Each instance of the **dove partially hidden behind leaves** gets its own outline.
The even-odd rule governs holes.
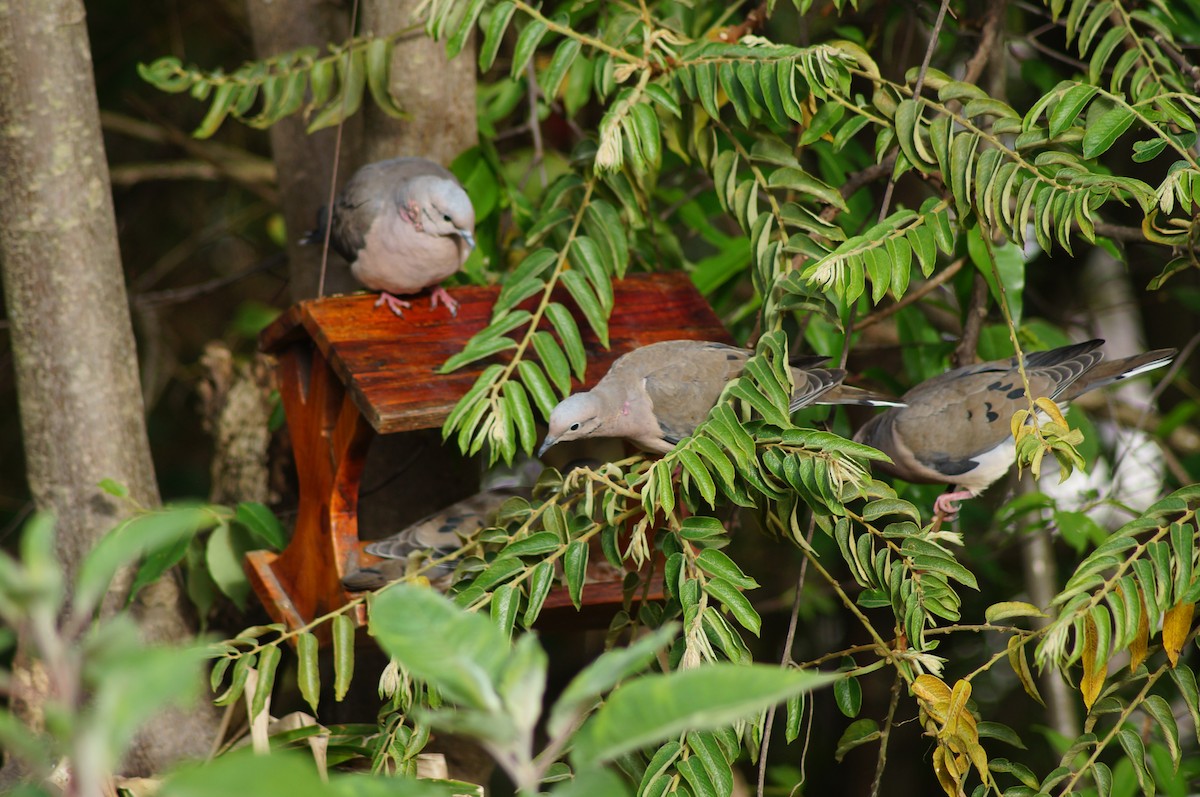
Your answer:
[[[548,432],[538,456],[557,443],[584,438],[623,436],[649,452],[665,454],[704,421],[728,382],[740,376],[753,351],[721,343],[689,340],[673,340],[646,345],[621,356],[592,390],[574,394],[560,402],[551,413]],[[793,390],[790,411],[812,404],[857,404],[892,407],[897,401],[881,395],[841,384],[846,372],[824,366],[828,358],[817,356],[792,359]]]
[[[902,396],[903,405],[879,414],[858,430],[854,439],[886,453],[893,462],[875,462],[872,467],[909,482],[958,486],[956,490],[940,495],[934,506],[937,515],[951,517],[958,511],[956,502],[976,496],[1009,471],[1016,458],[1011,422],[1014,414],[1030,406],[1015,357],[958,368],[920,383]],[[1099,350],[1104,340],[1097,340],[1030,354],[1025,357],[1025,370],[1033,397],[1047,397],[1061,407],[1084,392],[1162,367],[1171,361],[1177,353],[1174,349],[1157,350],[1107,362]]]
[[[349,263],[354,277],[368,289],[381,291],[376,307],[385,306],[399,316],[412,304],[397,297],[418,292],[432,286],[431,308],[441,302],[456,316],[458,304],[439,284],[460,269],[474,246],[475,213],[469,196],[451,172],[430,160],[414,157],[401,157],[369,164],[356,171],[335,200],[331,213],[324,206],[318,215],[318,225],[301,239],[301,243],[323,245],[328,228],[331,247]]]
[[[381,558],[380,562],[348,573],[342,580],[343,587],[350,591],[375,590],[418,570],[435,586],[444,587],[458,564],[458,554],[467,542],[484,529],[494,525],[497,514],[505,502],[515,496],[529,498],[543,468],[540,462],[531,459],[519,463],[510,468],[497,468],[485,475],[481,492],[453,504],[420,520],[396,534],[368,543],[364,549],[368,554]],[[564,467],[563,474],[576,467],[591,467],[597,462],[577,460]],[[426,569],[426,564],[437,562]]]

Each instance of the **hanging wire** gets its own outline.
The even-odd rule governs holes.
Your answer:
[[[332,170],[326,207],[325,232],[322,247],[322,254],[317,297],[323,299],[332,228],[332,224],[343,129],[346,113],[347,104],[350,100],[348,93],[343,90],[343,114],[337,124],[334,147],[335,147]],[[359,6],[359,0],[354,0],[350,24],[350,37],[352,42],[356,31]],[[346,47],[346,66],[343,76],[349,76],[352,54],[352,47]]]

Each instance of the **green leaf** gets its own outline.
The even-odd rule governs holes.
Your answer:
[[[1118,740],[1125,752],[1128,759],[1133,765],[1139,786],[1145,794],[1153,794],[1154,781],[1146,766],[1144,745],[1138,733],[1129,727],[1123,727],[1117,732]]]
[[[518,344],[515,340],[506,336],[491,338],[475,338],[461,351],[450,357],[439,369],[439,373],[446,374],[466,365],[499,353],[505,351],[517,348]]]
[[[490,712],[500,712],[502,708],[495,684],[508,657],[509,642],[486,617],[459,609],[446,597],[430,589],[400,582],[378,593],[371,604],[370,631],[387,654],[395,658],[413,675],[429,683],[451,700],[463,706]]]
[[[527,454],[531,454],[537,441],[537,432],[532,410],[525,389],[520,382],[510,380],[505,385],[503,391],[503,398],[508,408],[510,416],[516,425],[520,439],[520,446]]]
[[[1074,124],[1079,114],[1090,100],[1094,97],[1099,90],[1097,86],[1086,84],[1077,84],[1065,92],[1050,114],[1048,121],[1050,138],[1055,138],[1059,136]]]
[[[242,502],[237,505],[235,517],[236,522],[243,526],[257,539],[264,544],[278,551],[283,549],[287,545],[288,539],[287,534],[282,525],[272,511],[259,502]]]
[[[722,552],[714,548],[706,548],[699,553],[696,558],[696,565],[705,572],[713,576],[722,578],[739,588],[748,589],[758,588],[759,584],[756,580],[745,575],[735,562]],[[717,525],[721,533],[725,533],[718,521]],[[689,520],[696,520],[696,518],[689,518]]]
[[[547,420],[558,401],[554,391],[542,370],[537,363],[527,359],[521,359],[517,365],[518,372],[521,378],[542,415]],[[561,363],[566,368],[565,358]]]
[[[582,381],[585,375],[587,359],[581,336],[574,318],[564,306],[554,302],[547,305],[545,313],[557,332],[576,378]]]
[[[575,540],[570,543],[564,557],[564,568],[569,594],[572,601],[577,610],[581,607],[581,595],[586,576],[586,571],[589,553],[589,548],[587,542],[580,540]]]
[[[848,718],[855,718],[861,709],[862,699],[861,685],[856,677],[847,675],[834,683],[834,691],[835,701],[840,711]]]
[[[377,107],[390,117],[398,119],[406,118],[408,114],[401,108],[391,90],[392,39],[388,37],[373,38],[366,47],[364,64],[369,91]],[[481,3],[475,0],[473,4],[474,14],[478,14]],[[461,41],[457,47],[461,49]]]
[[[297,638],[297,683],[302,697],[315,715],[317,711],[320,694],[320,682],[318,652],[319,645],[315,636],[308,632],[300,634]]]
[[[562,81],[570,67],[578,55],[582,46],[580,40],[573,38],[565,38],[558,46],[550,63],[542,73],[538,82],[543,95],[552,100],[557,98]]]
[[[554,566],[551,562],[543,561],[535,567],[529,581],[529,594],[527,606],[522,619],[522,625],[528,630],[536,620],[555,580]]]
[[[533,335],[533,345],[549,377],[554,383],[560,395],[565,397],[570,393],[571,381],[571,371],[567,359],[557,341],[548,331],[540,330]]]
[[[845,755],[853,749],[881,738],[881,734],[877,722],[872,719],[864,718],[855,721],[848,726],[838,741],[835,754],[835,760],[840,764]]]
[[[122,524],[102,538],[81,564],[75,587],[75,603],[77,611],[88,615],[108,589],[110,583],[117,570],[151,553],[173,549],[180,540],[187,540],[200,530],[213,524],[216,518],[208,511],[199,507],[179,507],[139,515]],[[240,572],[240,558],[237,564]]]
[[[266,703],[274,688],[276,671],[281,657],[281,652],[278,645],[270,645],[260,650],[257,672],[258,676],[248,718],[251,722],[265,709]]]
[[[210,573],[221,591],[240,608],[244,608],[250,592],[250,585],[245,573],[243,563],[245,554],[253,549],[248,540],[241,535],[234,534],[229,524],[222,521],[209,537],[206,549],[206,563]]]
[[[557,738],[567,733],[603,694],[625,679],[643,671],[654,661],[657,652],[669,644],[679,631],[678,623],[669,623],[638,639],[626,647],[613,649],[600,655],[572,679],[554,705],[550,713],[547,730],[552,738]]]
[[[571,757],[575,766],[582,767],[607,762],[633,751],[677,737],[682,732],[715,729],[748,717],[795,694],[812,690],[830,683],[836,676],[806,671],[787,670],[763,665],[742,666],[720,663],[664,675],[647,675],[633,680],[614,690],[601,708],[584,725],[576,735]]]
[[[608,312],[583,276],[577,271],[564,271],[560,277],[560,282],[565,286],[603,346],[608,348]]]
[[[761,619],[746,596],[729,582],[721,578],[711,578],[704,582],[704,591],[722,603],[742,626],[757,636],[761,626]]]
[[[547,30],[547,24],[536,19],[531,19],[520,32],[514,51],[509,75],[515,80],[521,76]]]
[[[354,621],[346,613],[335,615],[332,622],[332,636],[334,679],[334,701],[341,702],[347,694],[354,673],[355,636],[356,629]]]
[[[516,9],[515,5],[507,0],[503,0],[494,6],[489,15],[484,30],[484,40],[479,50],[479,66],[482,73],[490,70],[494,62],[499,49],[504,39],[504,35]]]
[[[570,247],[570,262],[573,268],[577,268],[583,272],[595,290],[606,313],[611,311],[613,303],[613,295],[610,270],[606,265],[600,248],[594,240],[585,236],[579,236],[572,241]]]
[[[1110,148],[1120,136],[1126,132],[1135,120],[1135,115],[1129,108],[1122,105],[1118,105],[1101,114],[1099,118],[1088,122],[1082,141],[1083,154],[1085,158],[1095,158],[1102,154]]]

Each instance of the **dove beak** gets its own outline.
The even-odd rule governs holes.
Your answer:
[[[467,244],[470,249],[474,249],[476,245],[475,239],[471,231],[463,229],[459,229],[455,231]]]
[[[557,438],[548,435],[539,449],[537,455],[539,458],[550,448],[557,443]]]

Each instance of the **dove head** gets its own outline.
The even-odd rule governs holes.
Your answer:
[[[604,423],[601,404],[598,398],[588,391],[571,395],[554,407],[549,420],[549,431],[538,453],[539,457],[552,446],[560,442],[603,435],[596,433]]]
[[[422,229],[429,234],[441,236],[460,236],[466,243],[469,250],[475,246],[474,234],[475,214],[470,198],[462,187],[453,180],[442,177],[431,177],[421,180],[420,186],[414,186],[410,196],[416,206]]]

